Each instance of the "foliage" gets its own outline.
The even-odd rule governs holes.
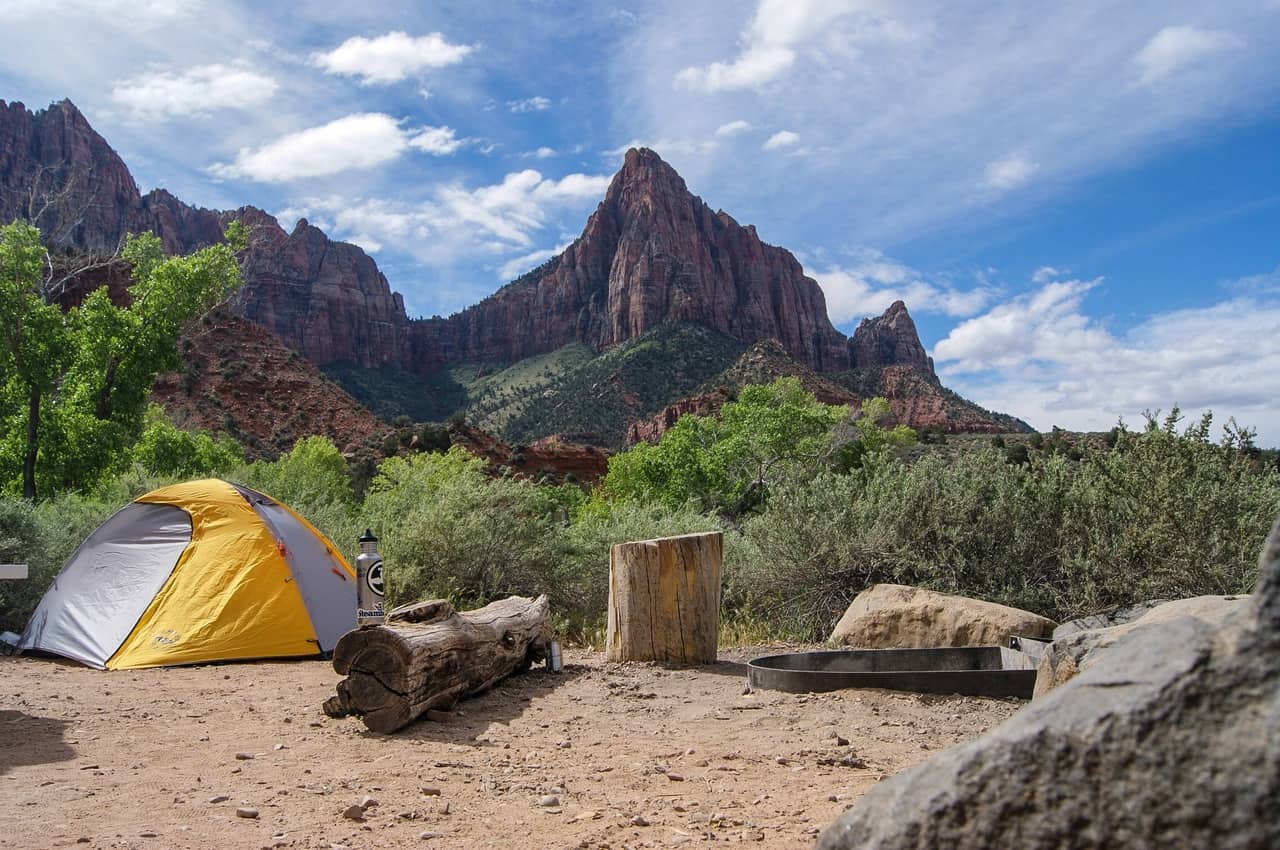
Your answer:
[[[181,364],[174,344],[185,322],[227,297],[242,283],[235,253],[245,242],[243,227],[235,223],[227,227],[227,240],[184,257],[165,257],[159,238],[149,233],[129,237],[122,254],[132,267],[134,281],[127,306],[115,306],[105,286],[92,291],[81,304],[62,311],[45,275],[44,255],[36,228],[17,222],[0,229],[0,324],[4,329],[0,352],[0,409],[8,413],[0,419],[0,486],[33,499],[38,491],[77,489],[92,485],[128,461],[128,450],[142,433],[146,404],[156,375]]]
[[[893,414],[888,401],[882,397],[875,397],[863,401],[858,415],[847,429],[838,429],[836,438],[838,447],[833,464],[838,471],[845,472],[861,467],[868,456],[881,452],[913,446],[917,441],[916,433],[910,427],[901,424],[884,427]]]
[[[702,326],[687,324],[666,324],[584,362],[571,365],[551,382],[532,384],[507,390],[511,413],[502,436],[510,442],[527,442],[553,433],[617,448],[624,444],[628,421],[654,415],[673,400],[688,396],[735,361],[744,348],[741,343]]]
[[[811,480],[787,482],[760,515],[744,522],[742,543],[727,563],[726,602],[772,621],[796,637],[822,638],[854,595],[871,583],[887,581],[921,585],[1008,604],[1064,619],[1149,599],[1248,592],[1256,576],[1256,554],[1280,506],[1280,475],[1258,466],[1238,442],[1217,446],[1208,439],[1208,419],[1178,434],[1175,416],[1140,433],[1120,432],[1115,448],[1083,446],[1078,461],[1062,451],[1030,454],[1025,464],[1009,464],[999,450],[986,448],[952,457],[928,453],[913,464],[881,454],[847,476],[825,473]]]
[[[557,515],[564,512],[564,492],[511,478],[493,479],[486,474],[486,463],[455,447],[445,454],[424,454],[385,460],[371,485],[364,504],[363,519],[381,539],[380,547],[387,565],[388,604],[395,604],[430,597],[445,597],[464,605],[481,603],[502,595],[550,593],[558,609],[573,602],[557,574],[559,543],[555,534]]]
[[[168,421],[160,407],[153,404],[147,408],[142,436],[133,448],[133,458],[146,474],[187,479],[223,476],[244,463],[244,454],[238,443],[227,434],[215,435],[203,430],[187,431],[176,428]]]
[[[616,498],[659,503],[673,509],[692,501],[701,511],[716,511],[731,517],[740,516],[759,504],[771,485],[799,469],[816,468],[831,448],[831,429],[848,414],[844,407],[821,404],[805,391],[797,378],[785,377],[766,385],[745,386],[737,401],[724,404],[718,416],[685,415],[654,444],[643,444],[611,458],[604,488]]]

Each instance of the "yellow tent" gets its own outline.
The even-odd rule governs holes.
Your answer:
[[[252,489],[210,478],[149,492],[115,514],[86,539],[53,581],[19,641],[18,648],[48,651],[100,668],[121,669],[240,659],[313,655],[331,651],[339,636],[355,626],[355,574],[332,543],[288,507]]]

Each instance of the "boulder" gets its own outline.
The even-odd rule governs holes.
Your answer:
[[[1055,639],[1041,655],[1038,665],[1034,697],[1042,696],[1094,664],[1123,636],[1136,629],[1167,622],[1182,617],[1193,617],[1211,626],[1217,626],[1223,623],[1233,611],[1248,598],[1243,596],[1202,596],[1168,602],[1151,607],[1135,606],[1123,611],[1138,611],[1140,616],[1110,627],[1070,632],[1063,636],[1061,627],[1054,632]],[[1097,615],[1102,619],[1111,615]]]
[[[994,645],[1007,646],[1011,635],[1048,639],[1056,623],[1041,616],[1004,605],[895,584],[877,584],[860,593],[852,602],[833,631],[830,640],[835,644],[858,648],[915,648]]]
[[[1098,630],[1126,624],[1136,620],[1171,600],[1159,599],[1142,602],[1065,622],[1059,625],[1053,632],[1053,639],[1056,640],[1080,632]]]
[[[1280,824],[1275,802],[1280,796],[1280,526],[1277,522],[1263,552],[1261,576],[1254,595],[1234,608],[1219,628],[1187,615],[1130,631],[1096,664],[982,737],[949,750],[876,786],[819,836],[818,850],[945,848],[1093,849],[1138,847],[1239,849],[1280,847]]]

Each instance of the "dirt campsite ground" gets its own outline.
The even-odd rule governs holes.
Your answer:
[[[568,650],[559,676],[538,667],[468,701],[442,721],[421,721],[392,736],[369,733],[358,718],[328,719],[319,708],[339,678],[328,663],[318,660],[103,672],[47,659],[0,657],[0,847],[11,848],[431,848],[625,848],[737,843],[764,848],[808,848],[817,832],[878,781],[1001,722],[1020,707],[1018,702],[862,690],[812,696],[746,691],[743,661],[777,649],[722,651],[719,665],[695,669],[608,664],[600,653]]]

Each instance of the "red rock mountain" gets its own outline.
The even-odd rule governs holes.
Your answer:
[[[744,342],[777,339],[793,357],[821,372],[847,368],[850,359],[845,339],[828,321],[823,292],[788,251],[761,243],[753,226],[741,226],[723,211],[715,212],[688,190],[682,178],[652,150],[631,149],[596,211],[591,215],[581,236],[551,263],[449,319],[414,322],[415,366],[428,368],[449,361],[512,362],[577,341],[602,351],[671,321],[697,323]]]
[[[500,367],[577,342],[600,353],[670,323],[693,323],[745,344],[774,339],[788,358],[819,374],[878,374],[888,366],[913,376],[894,379],[895,386],[941,388],[904,304],[897,302],[882,316],[864,321],[849,340],[830,324],[822,291],[787,250],[762,243],[754,228],[710,207],[690,192],[682,178],[652,150],[632,149],[579,238],[560,255],[477,304],[447,318],[411,320],[374,261],[357,246],[334,241],[302,219],[287,233],[272,216],[253,206],[220,212],[191,207],[161,188],[142,195],[122,160],[69,100],[34,113],[21,104],[0,102],[0,220],[21,216],[34,220],[54,248],[100,252],[113,250],[128,232],[155,231],[170,252],[189,251],[216,240],[229,220],[242,220],[251,230],[245,286],[232,308],[317,365],[348,364],[365,368],[387,367],[424,374],[461,361]],[[934,415],[944,415],[946,406],[934,400],[922,406]]]

